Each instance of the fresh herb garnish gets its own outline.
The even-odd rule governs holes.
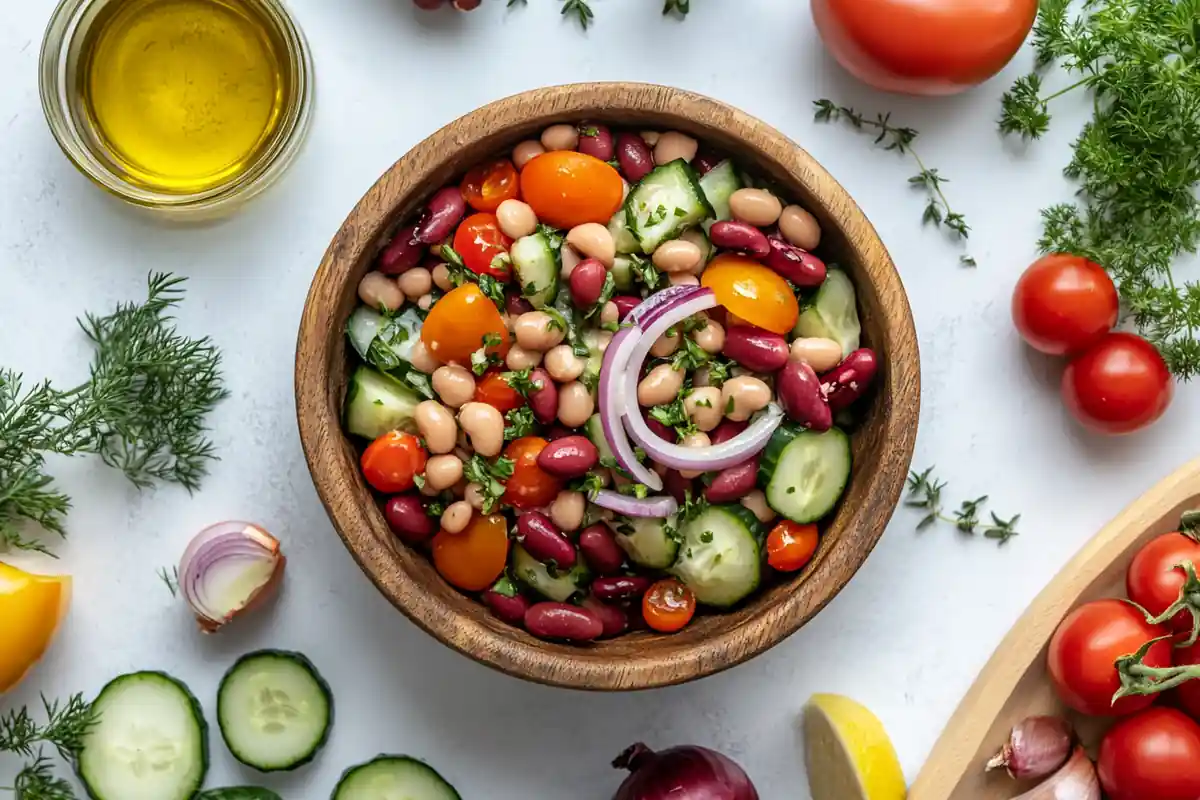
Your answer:
[[[644,499],[648,494],[648,487],[643,484],[637,483],[628,483],[618,487],[618,492],[623,495],[632,496],[638,499]]]
[[[734,365],[731,360],[718,357],[711,357],[707,365],[709,385],[719,388],[729,379],[731,371]]]
[[[42,751],[43,744],[53,746],[64,760],[72,762],[81,749],[84,737],[95,721],[91,706],[78,694],[71,697],[65,705],[42,698],[43,707],[47,720],[45,724],[37,724],[26,709],[14,710],[0,717],[0,753],[9,753],[32,760],[18,772],[10,789],[18,800],[75,800],[75,795],[69,783],[54,775],[51,760]]]
[[[596,302],[586,313],[584,318],[589,319],[598,318],[606,304],[611,300],[615,292],[615,280],[612,270],[607,270],[603,281],[601,292]]]
[[[511,459],[502,457],[490,464],[480,454],[475,454],[464,464],[464,476],[470,482],[479,485],[483,498],[482,514],[490,514],[496,508],[507,487],[501,481],[512,477],[515,464]]]
[[[689,488],[685,493],[684,501],[679,513],[679,523],[680,527],[694,519],[708,509],[708,501],[702,494],[694,496]]]
[[[1018,534],[1015,527],[1020,518],[1019,514],[1006,521],[992,512],[990,522],[981,520],[979,514],[981,507],[989,499],[986,495],[973,500],[963,501],[959,509],[950,516],[943,514],[941,493],[947,484],[932,475],[934,467],[930,467],[922,472],[911,471],[907,484],[909,496],[905,503],[909,507],[923,509],[926,513],[917,526],[917,530],[923,530],[940,520],[954,525],[956,529],[966,534],[982,533],[986,538],[995,539],[1001,546]]]
[[[682,370],[689,373],[708,364],[713,357],[689,337],[684,337],[681,348],[677,350],[672,359],[672,367],[676,370]]]
[[[158,572],[158,576],[166,586],[172,597],[177,597],[179,589],[179,575],[177,567],[172,567],[169,573],[166,567],[161,567]]]
[[[504,573],[491,588],[491,591],[509,598],[517,596],[519,591],[514,583],[507,573]]]
[[[507,384],[514,390],[524,397],[528,398],[530,393],[539,390],[543,387],[541,380],[532,380],[531,375],[533,368],[526,368],[521,370],[505,372],[503,376]]]
[[[564,0],[561,12],[562,16],[569,16],[574,14],[585,32],[594,19],[594,14],[586,0]]]
[[[649,260],[637,254],[623,256],[630,261],[632,276],[652,292],[660,288],[666,280],[665,274],[661,271]]]
[[[674,12],[683,17],[689,13],[690,9],[690,0],[665,0],[663,12],[664,16]]]
[[[506,425],[504,432],[504,441],[511,441],[531,434],[535,426],[535,419],[532,409],[527,406],[523,406],[509,411],[505,414]]]
[[[502,344],[502,339],[499,334],[490,332],[482,335],[482,347],[472,353],[470,358],[473,372],[479,377],[492,367],[501,365],[505,362],[494,349]]]
[[[572,481],[568,485],[567,490],[581,492],[590,497],[592,495],[605,487],[605,481],[602,476],[593,472],[589,472],[583,476]]]
[[[441,245],[441,256],[447,263],[449,281],[453,286],[459,287],[467,283],[475,283],[483,294],[489,298],[502,311],[505,307],[504,286],[499,280],[487,273],[477,273],[471,270],[466,266],[461,257],[450,245]]]
[[[665,205],[661,204],[647,214],[644,227],[652,227],[658,225],[665,221],[668,213],[668,209]],[[639,206],[643,213],[647,211],[649,207],[643,204]]]
[[[653,407],[649,410],[648,415],[656,421],[668,427],[674,428],[681,437],[686,436],[698,430],[686,411],[685,404],[685,398],[689,391],[684,387],[671,403]]]

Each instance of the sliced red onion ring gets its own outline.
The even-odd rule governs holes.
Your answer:
[[[635,327],[622,328],[616,333],[605,352],[598,386],[599,410],[604,436],[612,450],[618,465],[630,474],[633,479],[655,491],[661,490],[663,485],[660,477],[638,461],[621,422],[625,406],[623,394],[623,374],[627,365],[628,356],[641,337],[641,330]]]
[[[672,286],[652,294],[630,312],[627,321],[644,328],[655,320],[669,304],[677,300],[685,298],[704,290],[696,286]]]
[[[243,611],[265,598],[281,579],[286,562],[277,539],[258,525],[245,522],[232,521],[219,523],[203,530],[190,542],[181,560],[179,568],[179,584],[184,597],[193,611],[202,630],[207,633],[215,632]]]
[[[643,498],[639,498],[621,494],[607,489],[601,489],[592,494],[590,499],[594,504],[626,516],[649,518],[666,518],[676,513],[678,509],[678,503],[673,497],[666,495]]]

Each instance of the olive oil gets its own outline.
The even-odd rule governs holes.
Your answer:
[[[227,184],[254,166],[276,137],[287,104],[293,100],[292,70],[288,48],[255,0],[110,0],[91,25],[82,44],[78,85],[82,107],[114,170],[131,184],[164,194],[194,194]]]

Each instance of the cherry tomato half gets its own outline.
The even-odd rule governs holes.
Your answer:
[[[521,193],[525,200],[533,209],[539,220],[559,228],[570,228],[589,222],[607,224],[619,208],[623,198],[623,182],[619,174],[611,165],[592,156],[572,151],[554,151],[537,156],[524,166],[520,174]]]
[[[392,431],[379,437],[366,448],[361,459],[361,467],[365,478],[372,487],[381,492],[392,494],[403,492],[413,488],[416,476],[425,470],[427,454],[418,437],[410,433],[399,431]]]
[[[544,438],[530,436],[520,438],[512,442],[504,451],[504,456],[513,460],[514,464],[513,475],[506,481],[506,491],[501,501],[522,510],[545,506],[554,500],[564,484],[561,480],[542,470],[537,463],[537,457],[548,443]]]
[[[1174,532],[1157,537],[1144,546],[1133,558],[1126,575],[1126,587],[1129,598],[1157,617],[1178,600],[1181,589],[1185,582],[1185,572],[1175,567],[1185,561],[1190,561],[1200,570],[1200,544],[1185,534]],[[1177,631],[1191,631],[1193,627],[1193,615],[1184,608],[1169,621],[1170,627]]]
[[[514,241],[502,233],[495,215],[488,213],[477,213],[466,218],[459,226],[455,234],[453,245],[454,249],[461,256],[466,267],[476,274],[487,274],[503,282],[509,280],[511,273],[511,265],[507,258],[508,251]]]
[[[852,75],[881,90],[924,95],[943,95],[962,91],[987,79],[1001,70],[1019,49],[1035,21],[1038,0],[812,0],[812,13],[819,32],[828,50]]]
[[[1118,293],[1110,277],[1099,265],[1082,257],[1064,254],[1052,254],[1039,259],[1026,270],[1016,284],[1012,305],[1014,323],[1023,339],[1036,350],[1052,355],[1065,355],[1079,352],[1089,347],[1110,331],[1117,322],[1119,309]]]
[[[694,593],[678,579],[670,578],[655,582],[643,597],[642,604],[643,617],[650,628],[663,633],[674,633],[687,626],[695,614],[697,602]]]
[[[492,586],[503,571],[507,560],[509,543],[506,519],[500,514],[486,515],[476,514],[466,528],[461,533],[451,534],[444,530],[439,531],[432,541],[432,555],[435,567],[448,583],[465,591],[482,591]]]
[[[1200,797],[1200,726],[1178,710],[1160,707],[1145,710],[1135,716],[1117,722],[1107,733],[1101,742],[1097,764],[1097,772],[1106,797],[1112,800],[1193,800]]]
[[[498,160],[478,166],[467,173],[461,185],[461,191],[467,203],[474,209],[481,212],[493,212],[506,200],[519,198],[519,180],[517,171],[512,162],[506,159]]]
[[[786,520],[777,524],[770,532],[767,539],[768,564],[774,569],[781,572],[792,572],[800,570],[810,562],[817,548],[819,541],[819,532],[816,524],[801,524]]]
[[[702,285],[713,290],[719,303],[729,312],[752,324],[778,334],[790,333],[799,318],[799,304],[786,280],[770,269],[749,258],[739,255],[727,254],[719,256],[711,262],[702,275]]]
[[[495,304],[481,292],[477,284],[466,283],[440,298],[429,311],[421,330],[422,342],[431,356],[443,363],[455,363],[469,367],[471,354],[483,346],[485,337],[492,341],[499,340],[499,344],[488,345],[488,351],[503,356],[507,354],[510,344],[509,333]]]
[[[473,400],[493,406],[503,414],[525,405],[525,398],[518,392],[512,388],[502,372],[496,371],[489,371],[477,384]]]
[[[1094,716],[1124,716],[1145,708],[1155,701],[1155,696],[1129,696],[1112,703],[1112,698],[1121,685],[1114,663],[1120,657],[1134,653],[1147,642],[1168,633],[1163,627],[1150,625],[1137,607],[1123,600],[1105,599],[1081,605],[1063,620],[1051,639],[1048,657],[1048,669],[1057,692],[1064,703],[1078,712]],[[1171,666],[1171,642],[1162,640],[1151,647],[1144,661],[1149,667]]]
[[[1071,362],[1064,373],[1061,390],[1064,403],[1075,418],[1090,430],[1110,434],[1125,434],[1146,427],[1159,419],[1169,406],[1173,396],[1174,383],[1164,360],[1155,347],[1144,339],[1131,333],[1118,332],[1107,335]]]

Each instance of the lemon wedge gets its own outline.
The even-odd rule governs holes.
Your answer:
[[[847,697],[831,694],[815,694],[806,705],[803,714],[807,772],[813,800],[903,800],[907,793],[904,777],[894,748],[881,722],[865,707]]]
[[[0,562],[0,674],[0,695],[14,687],[37,662],[49,646],[69,606],[71,591],[71,579],[66,576],[44,576],[34,575]]]

